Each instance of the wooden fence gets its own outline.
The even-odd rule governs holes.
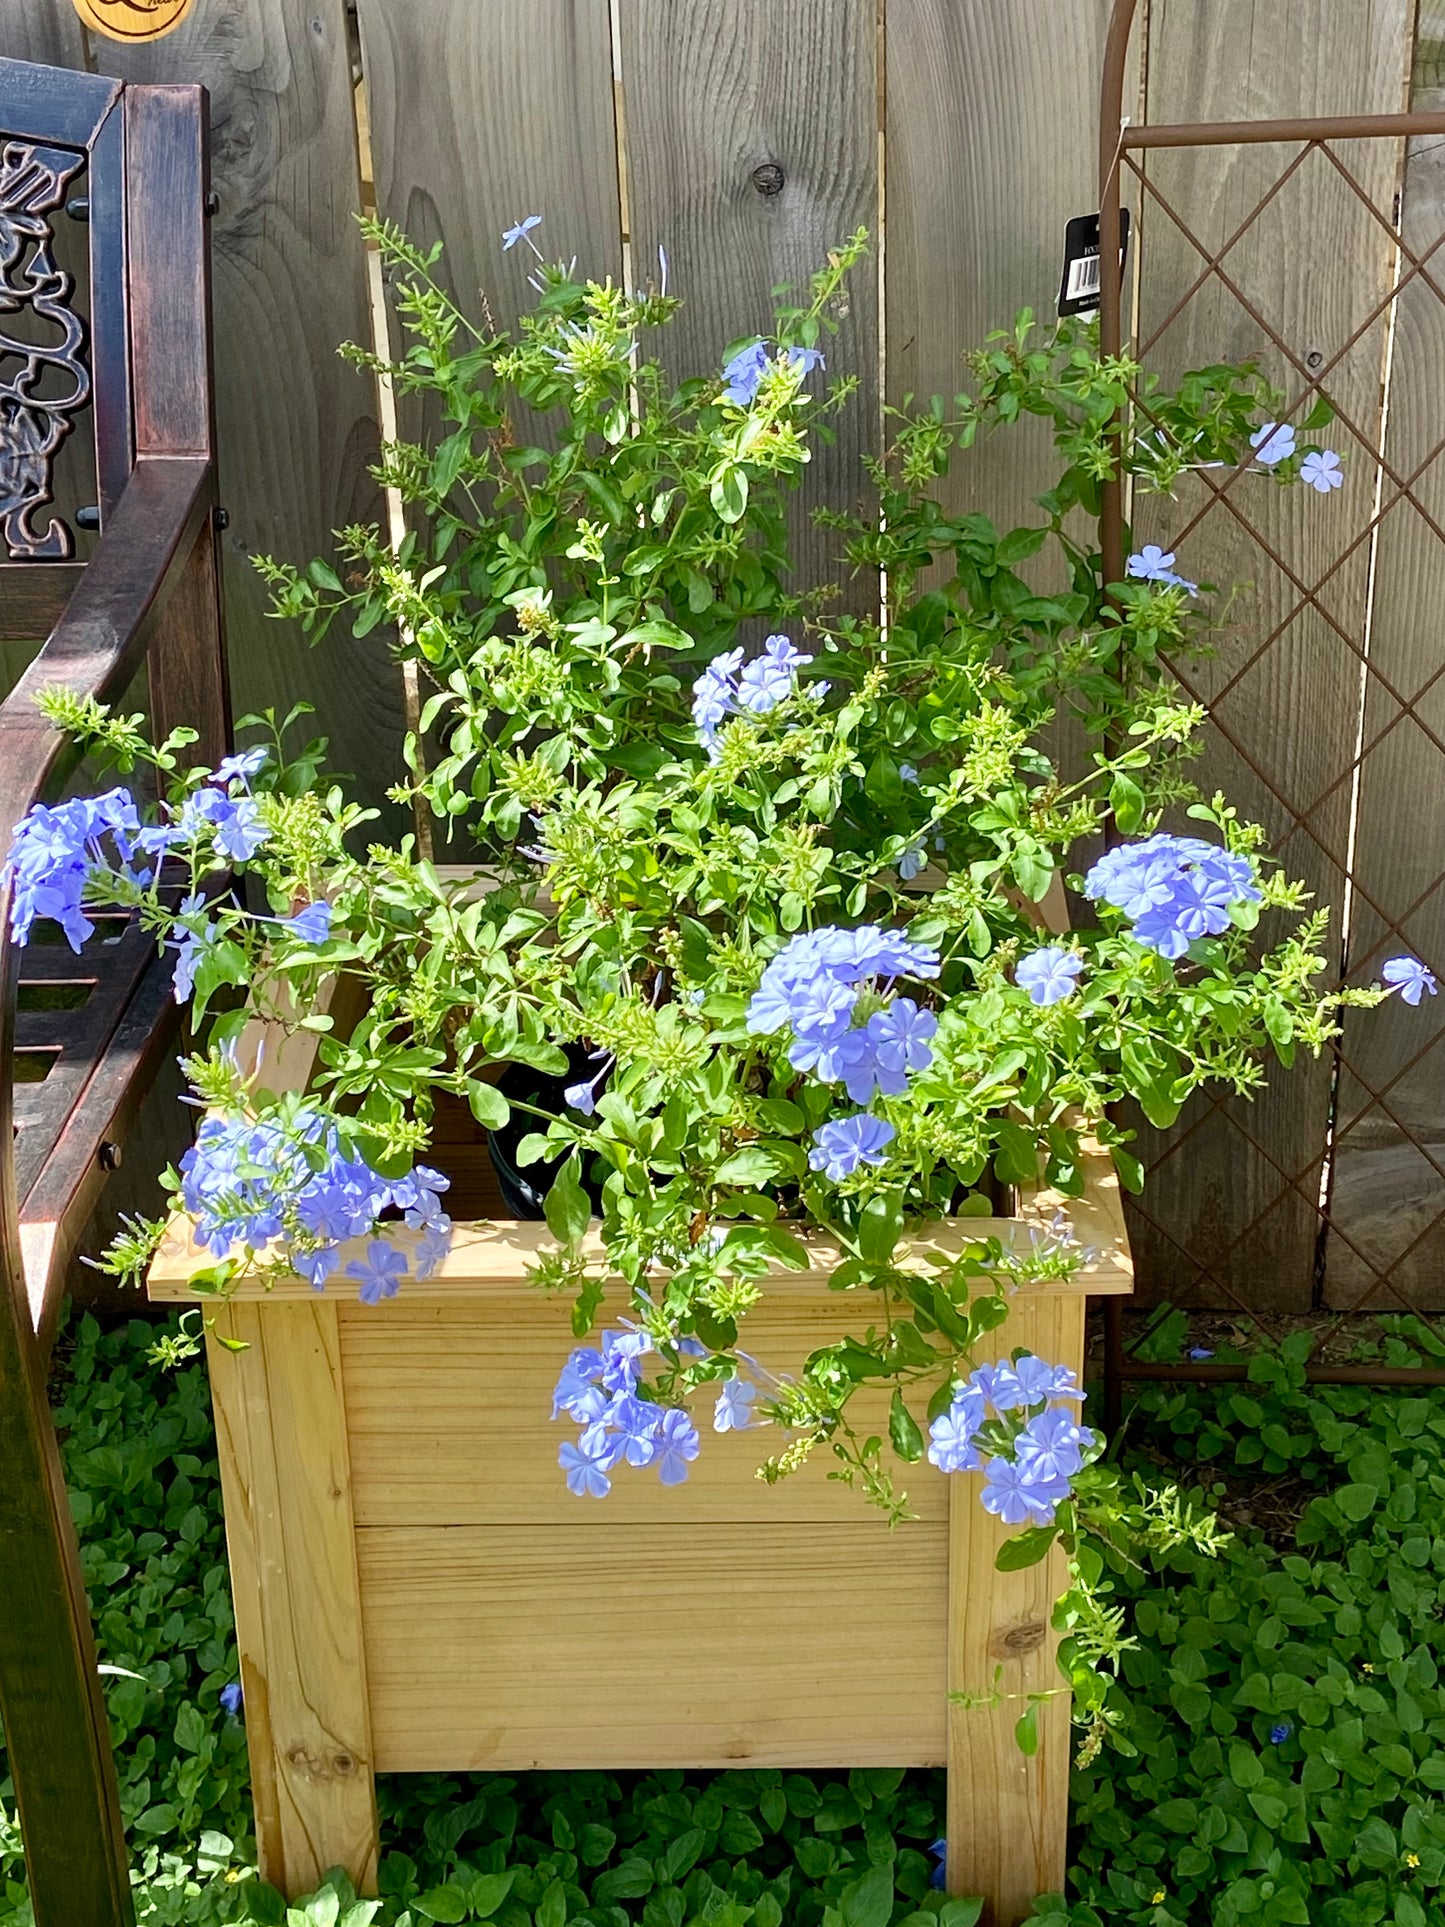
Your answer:
[[[341,522],[382,513],[367,467],[377,447],[377,398],[334,348],[372,333],[368,263],[352,218],[368,198],[421,242],[445,242],[445,277],[463,304],[509,320],[526,302],[524,251],[501,253],[500,231],[522,214],[543,213],[547,248],[601,276],[648,278],[661,245],[686,308],[668,343],[681,371],[715,370],[725,342],[767,323],[774,284],[802,281],[834,240],[865,224],[880,238],[873,272],[859,276],[829,372],[858,375],[861,388],[836,446],[814,462],[804,501],[847,498],[882,429],[882,404],[960,387],[963,353],[1022,306],[1052,312],[1065,220],[1096,206],[1097,96],[1110,0],[352,0],[197,0],[178,32],[142,49],[86,40],[69,0],[5,0],[0,53],[147,79],[202,80],[213,96],[217,375],[231,657],[240,706],[315,700],[339,766],[376,799],[398,772],[404,695],[384,638],[333,635],[313,657],[302,638],[267,620],[253,553],[306,560]],[[1147,1291],[1209,1298],[1215,1284],[1296,1311],[1354,1291],[1362,1248],[1400,1266],[1411,1294],[1434,1294],[1445,1237],[1445,1091],[1424,1042],[1443,1028],[1429,1008],[1352,1025],[1347,1060],[1275,1084],[1249,1126],[1300,1171],[1248,1239],[1236,1237],[1270,1193],[1269,1159],[1220,1112],[1163,1171],[1153,1215],[1166,1230],[1138,1226]],[[1445,0],[1141,0],[1135,57],[1141,115],[1157,122],[1392,111],[1445,101]],[[1383,755],[1334,799],[1353,861],[1378,879],[1372,901],[1409,906],[1445,867],[1445,784],[1434,732],[1409,717]],[[1251,753],[1301,805],[1384,726],[1365,678],[1334,663],[1322,674],[1303,639],[1249,689]],[[1270,233],[1268,266],[1283,323],[1304,355],[1380,291],[1390,246],[1306,198]],[[1440,658],[1445,546],[1382,541],[1347,579],[1343,617],[1419,686]],[[1431,446],[1445,356],[1442,311],[1420,307],[1392,332],[1389,412],[1377,362],[1358,371],[1358,404],[1378,437]],[[1007,526],[1050,479],[1044,437],[1023,430],[973,452],[949,484],[953,508],[980,508]],[[1399,146],[1380,162],[1379,199],[1401,195],[1405,228],[1426,246],[1445,224],[1445,167],[1439,149]],[[1175,171],[1193,214],[1243,201],[1250,180],[1215,153]],[[1438,970],[1445,965],[1445,892],[1435,891],[1406,918],[1405,944]],[[1319,862],[1297,839],[1285,848],[1335,910],[1349,911],[1343,864]],[[1347,1240],[1324,1234],[1308,1194],[1330,1157]],[[1252,351],[1246,329],[1211,338],[1201,305],[1187,350],[1196,360]],[[1358,900],[1356,955],[1376,936]],[[1282,516],[1280,542],[1310,543]]]

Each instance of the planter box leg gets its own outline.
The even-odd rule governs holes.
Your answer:
[[[1053,1604],[1067,1583],[1066,1561],[1056,1552],[1038,1566],[1002,1574],[993,1565],[999,1546],[1016,1532],[985,1513],[979,1501],[980,1474],[967,1474],[951,1480],[949,1584],[949,1689],[981,1696],[995,1690],[1005,1697],[995,1706],[950,1705],[948,1717],[948,1885],[950,1893],[985,1896],[987,1927],[1012,1927],[1026,1918],[1036,1895],[1063,1890],[1066,1859],[1067,1801],[1071,1735],[1069,1699],[1054,1659],[1059,1638],[1049,1628]],[[1085,1299],[1081,1296],[1018,1298],[1000,1335],[1002,1350],[1025,1346],[1050,1362],[1067,1363],[1082,1377]],[[1053,1690],[1058,1696],[1038,1706],[1038,1752],[1026,1757],[1013,1733],[1029,1692]]]
[[[349,1464],[336,1307],[321,1301],[263,1305],[234,1303],[220,1311],[208,1347],[262,1876],[292,1898],[316,1886],[331,1867],[343,1866],[363,1893],[375,1893],[378,1839]],[[247,1350],[231,1353],[218,1339],[244,1340]]]

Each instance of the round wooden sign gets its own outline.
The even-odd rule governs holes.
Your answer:
[[[85,25],[114,40],[125,42],[144,42],[160,38],[180,24],[190,9],[191,0],[74,0],[76,10]]]

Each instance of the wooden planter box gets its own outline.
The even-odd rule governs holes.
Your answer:
[[[950,1689],[1018,1694],[1059,1686],[1048,1614],[1064,1580],[1057,1557],[1021,1573],[997,1573],[993,1557],[1006,1532],[980,1508],[977,1477],[899,1466],[918,1520],[894,1529],[856,1493],[829,1479],[830,1452],[775,1488],[754,1477],[775,1435],[710,1431],[685,1486],[664,1489],[647,1471],[620,1467],[606,1501],[579,1500],[565,1489],[556,1451],[572,1427],[549,1421],[552,1385],[571,1342],[567,1304],[527,1283],[527,1262],[549,1242],[545,1225],[490,1220],[465,1181],[486,1162],[475,1145],[438,1145],[459,1219],[451,1255],[435,1277],[371,1308],[336,1283],[319,1295],[298,1279],[267,1292],[248,1284],[220,1314],[208,1344],[262,1874],[294,1897],[338,1863],[374,1892],[377,1771],[946,1765],[950,1890],[988,1896],[997,1923],[1022,1919],[1034,1895],[1063,1886],[1069,1734],[1064,1694],[1043,1708],[1038,1754],[1026,1759],[1012,1737],[1022,1701],[970,1709],[949,1703]],[[993,1349],[1023,1346],[1082,1371],[1085,1295],[1127,1293],[1132,1279],[1113,1168],[1097,1152],[1085,1196],[1068,1207],[1081,1239],[1101,1255],[1066,1286],[1024,1287]],[[749,1348],[775,1367],[795,1368],[816,1345],[872,1317],[872,1307],[826,1288],[837,1251],[815,1238],[815,1271],[780,1275],[747,1323]],[[178,1221],[148,1278],[154,1302],[193,1302],[190,1275],[210,1261]],[[1021,1200],[1019,1218],[940,1225],[935,1249],[990,1234],[1013,1238],[1059,1201],[1042,1192]],[[269,1084],[305,1082],[315,1042],[302,1033],[268,1054]],[[884,1404],[877,1399],[863,1421],[886,1436]]]

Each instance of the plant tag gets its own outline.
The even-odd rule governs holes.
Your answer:
[[[1100,281],[1100,216],[1096,213],[1071,218],[1066,225],[1064,262],[1058,301],[1058,312],[1061,317],[1094,312],[1099,305]],[[1121,278],[1127,257],[1130,228],[1130,211],[1124,208],[1121,212],[1121,237],[1120,268]]]

